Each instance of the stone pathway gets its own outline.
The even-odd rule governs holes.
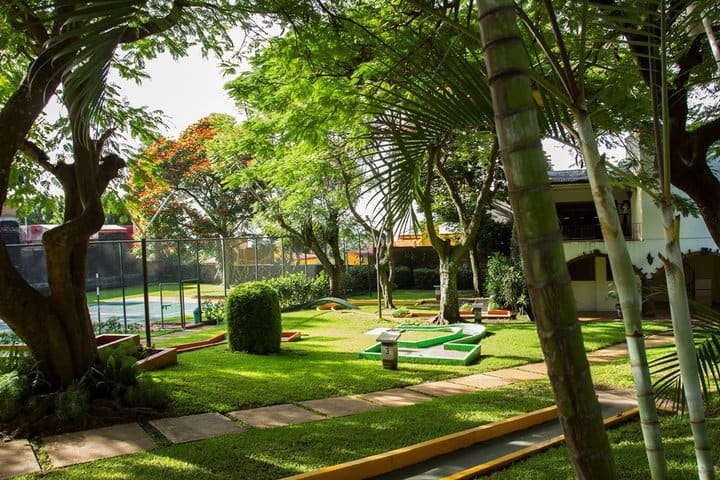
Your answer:
[[[412,405],[440,397],[494,388],[513,383],[547,378],[547,371],[544,363],[534,363],[516,367],[399,388],[348,396],[305,401],[294,404],[285,404],[231,412],[226,415],[210,413],[149,421],[150,426],[169,441],[176,444],[218,436],[241,433],[246,429],[240,423],[256,428],[271,428],[355,414],[384,407],[395,407]],[[41,438],[51,465],[55,468],[154,449],[157,445],[150,435],[137,423],[132,423],[85,431]],[[24,439],[0,444],[0,479],[41,470],[31,445]],[[587,353],[589,363],[607,362],[626,356],[628,351],[624,343]],[[672,336],[655,335],[645,338],[647,348],[672,342]]]

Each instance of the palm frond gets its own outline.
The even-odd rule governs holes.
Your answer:
[[[713,395],[720,394],[720,312],[714,309],[694,301],[690,300],[694,322],[695,347],[703,394],[706,404]],[[677,412],[683,412],[685,408],[685,400],[677,353],[675,350],[648,363],[651,373],[656,379],[653,385],[658,399]]]

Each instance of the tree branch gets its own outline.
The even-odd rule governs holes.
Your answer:
[[[185,6],[200,6],[209,8],[214,6],[201,2],[188,2],[181,0],[175,0],[168,14],[163,17],[150,20],[137,27],[129,28],[125,28],[119,40],[119,44],[125,44],[132,43],[168,30],[179,23],[182,18]]]

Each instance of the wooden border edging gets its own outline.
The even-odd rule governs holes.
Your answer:
[[[431,458],[511,433],[538,425],[557,418],[557,406],[553,406],[510,418],[506,420],[485,425],[387,452],[297,475],[285,478],[284,480],[336,480],[340,477],[344,480],[359,480],[379,475],[422,462]]]
[[[465,480],[472,479],[499,469],[509,464],[517,461],[523,458],[537,453],[564,442],[564,435],[560,435],[517,451],[471,468],[443,478],[442,480]],[[634,408],[604,420],[605,427],[608,428],[627,421],[639,414],[639,408]]]

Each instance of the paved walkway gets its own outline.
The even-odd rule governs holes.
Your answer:
[[[355,414],[379,408],[411,405],[440,397],[495,388],[513,383],[547,378],[545,363],[534,363],[494,371],[370,393],[284,404],[231,412],[226,415],[212,413],[154,420],[148,423],[153,430],[171,443],[176,444],[243,432],[247,426],[257,428],[270,428]],[[156,448],[156,443],[138,422],[85,431],[44,437],[40,441],[52,466],[56,468],[124,455]],[[36,458],[36,452],[27,440],[18,440],[0,444],[0,479],[41,470]],[[625,343],[587,353],[590,363],[606,362],[628,355]],[[646,347],[652,347],[668,343],[672,338],[661,334],[645,338]]]

